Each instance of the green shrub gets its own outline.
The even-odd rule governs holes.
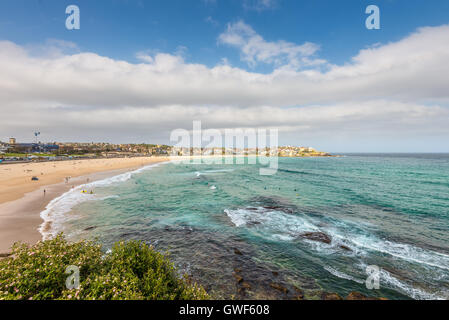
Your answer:
[[[175,300],[208,299],[207,295],[203,288],[191,282],[185,277],[179,277],[173,265],[166,256],[156,251],[142,242],[134,241],[116,243],[108,253],[104,253],[101,246],[89,241],[70,243],[65,240],[62,235],[58,235],[55,239],[38,243],[31,247],[25,244],[14,244],[13,249],[13,258],[5,259],[0,261],[0,300],[33,299],[33,300],[54,299],[108,300],[113,299],[151,299]],[[78,266],[80,273],[80,284],[79,289],[66,289],[66,280],[69,275],[64,272],[69,265]]]

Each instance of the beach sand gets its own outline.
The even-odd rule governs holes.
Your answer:
[[[0,253],[9,252],[13,243],[20,241],[32,244],[42,239],[42,235],[38,231],[39,226],[43,223],[40,214],[51,200],[68,191],[73,186],[106,178],[150,164],[170,160],[165,157],[137,157],[131,158],[97,159],[30,163],[23,163],[0,165]],[[32,176],[38,177],[38,181],[31,181]],[[66,182],[67,176],[71,178]]]

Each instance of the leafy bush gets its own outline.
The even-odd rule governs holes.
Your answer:
[[[62,235],[58,235],[55,239],[38,243],[31,247],[25,244],[14,244],[13,249],[13,258],[0,260],[0,300],[25,299],[35,300],[50,299],[79,299],[83,300],[136,299],[155,299],[172,300],[208,299],[207,295],[203,288],[191,282],[185,277],[179,277],[173,265],[166,256],[156,251],[141,241],[117,242],[109,252],[104,253],[101,246],[89,241],[84,241],[76,243],[68,243]],[[67,267],[72,265],[79,267],[80,288],[71,290],[66,288],[66,280],[70,275],[65,273]]]

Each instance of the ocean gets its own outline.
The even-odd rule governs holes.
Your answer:
[[[79,187],[52,201],[41,215],[47,221],[52,221],[52,229],[45,232],[46,238],[63,231],[69,240],[96,239],[107,248],[119,240],[142,240],[169,254],[180,273],[186,273],[205,288],[213,298],[262,299],[321,299],[328,293],[336,293],[344,297],[354,290],[370,297],[382,297],[390,299],[449,299],[449,154],[346,154],[339,157],[299,158],[279,158],[279,170],[272,176],[259,176],[259,165],[247,164],[221,165],[169,163],[158,164]],[[379,286],[369,289],[365,283],[379,280]],[[93,190],[94,194],[81,194],[82,189]]]

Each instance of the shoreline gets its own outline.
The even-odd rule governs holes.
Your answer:
[[[0,254],[11,252],[11,246],[16,242],[21,242],[33,244],[46,238],[43,233],[52,226],[43,224],[47,222],[40,216],[51,201],[59,197],[72,189],[84,184],[113,177],[123,173],[135,171],[146,166],[164,162],[214,158],[215,156],[206,156],[155,157],[138,157],[122,158],[70,160],[55,163],[50,161],[31,163],[21,163],[7,164],[0,166],[0,184],[3,188],[0,192]],[[37,176],[40,181],[31,181],[32,176]],[[65,177],[70,177],[69,181],[65,183]],[[226,155],[220,157],[230,157]]]
[[[0,254],[10,252],[12,245],[18,241],[33,244],[46,238],[44,233],[51,228],[51,222],[47,221],[41,217],[41,213],[45,211],[50,202],[74,188],[84,184],[106,179],[123,173],[130,172],[149,165],[170,161],[179,161],[199,159],[203,160],[217,157],[222,159],[230,157],[236,159],[239,155],[193,155],[195,156],[161,157],[144,157],[84,159],[80,159],[57,162],[47,161],[43,162],[7,164],[0,166],[0,184],[2,188],[0,192]],[[32,181],[31,177],[37,177],[39,181]],[[70,177],[69,181],[65,181],[66,177]]]
[[[27,169],[31,171],[22,170],[26,164],[9,164],[7,169],[8,173],[0,172],[0,183],[3,189],[0,195],[0,253],[7,253],[11,251],[11,246],[18,241],[33,244],[43,239],[43,234],[39,231],[45,222],[40,215],[51,201],[69,191],[73,188],[83,184],[105,179],[124,173],[136,170],[149,165],[169,161],[168,157],[148,157],[146,158],[126,158],[78,160],[64,163],[64,168],[49,168],[53,163],[47,162],[28,164]],[[34,185],[31,180],[32,172],[38,172],[42,169],[46,169],[47,174],[35,175],[39,178],[45,177]],[[67,176],[71,177],[68,182],[64,182]]]

